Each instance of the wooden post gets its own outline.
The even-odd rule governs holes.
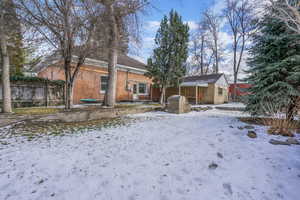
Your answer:
[[[49,92],[48,85],[48,80],[46,80],[45,85],[44,93],[45,97],[45,106],[48,107],[48,90]]]
[[[181,95],[181,86],[179,84],[179,95]]]
[[[198,103],[198,86],[194,87],[196,88],[196,106]]]

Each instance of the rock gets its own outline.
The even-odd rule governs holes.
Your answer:
[[[198,112],[205,111],[213,109],[212,107],[208,106],[204,107],[194,107],[190,110]]]
[[[293,138],[288,138],[286,141],[287,143],[295,145],[300,145],[300,143],[297,139]]]
[[[216,169],[218,166],[216,163],[212,162],[209,166],[209,169]]]
[[[288,142],[276,140],[275,139],[271,139],[269,142],[270,144],[277,145],[290,145]]]
[[[223,155],[219,152],[218,151],[217,155],[219,158],[223,158]]]
[[[255,131],[248,131],[248,132],[247,136],[251,138],[257,138],[257,135]]]
[[[188,102],[186,98],[186,97],[178,95],[173,95],[168,98],[168,103],[166,111],[170,113],[174,113],[178,114],[187,113],[191,111],[191,107]]]
[[[245,129],[254,129],[256,127],[249,125],[244,126]]]
[[[229,183],[223,183],[223,188],[231,195],[233,194],[232,187],[231,189],[231,184]]]
[[[240,126],[236,128],[240,129],[238,130],[243,130],[244,128]]]

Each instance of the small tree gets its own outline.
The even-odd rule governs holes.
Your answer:
[[[153,78],[154,82],[160,86],[161,90],[161,95],[160,102],[163,106],[165,103],[165,98],[166,88],[173,85],[177,85],[180,78],[185,75],[186,67],[186,62],[188,54],[189,29],[187,24],[184,24],[181,18],[176,11],[172,10],[169,15],[169,18],[165,15],[161,22],[160,27],[156,35],[155,41],[156,47],[153,52],[153,55],[148,61],[149,72],[147,73],[149,77]]]
[[[280,21],[272,16],[278,14],[277,11],[269,7],[269,11],[258,24],[258,32],[253,35],[254,46],[250,50],[251,58],[249,62],[250,69],[248,71],[249,75],[247,80],[252,86],[248,92],[252,93],[248,96],[246,109],[254,115],[265,114],[265,105],[272,101],[275,105],[271,107],[278,109],[271,112],[281,111],[286,113],[286,119],[289,121],[293,120],[295,112],[297,108],[297,100],[300,96],[300,67],[300,59],[299,55],[300,49],[300,35],[293,32],[281,21]]]
[[[91,45],[91,39],[94,33],[96,20],[96,13],[97,5],[91,0],[80,1],[74,0],[29,0],[31,1],[23,0],[19,0],[18,5],[20,9],[20,15],[23,21],[36,32],[38,33],[41,38],[54,48],[54,51],[58,53],[63,59],[63,66],[65,74],[65,108],[70,109],[72,104],[73,88],[74,82],[80,69],[84,62],[86,57],[92,52]]]

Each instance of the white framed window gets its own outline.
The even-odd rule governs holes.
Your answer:
[[[138,94],[141,95],[146,95],[148,93],[147,88],[147,84],[145,83],[139,83],[138,86]]]
[[[100,93],[103,93],[101,94],[105,93],[108,87],[108,76],[104,75],[103,75],[101,76],[100,77]]]
[[[223,88],[220,88],[219,86],[218,91],[218,95],[221,96],[223,95]]]

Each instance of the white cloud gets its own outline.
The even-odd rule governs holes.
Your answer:
[[[220,33],[219,31],[219,36],[221,44],[224,45],[225,48],[229,46],[228,45],[232,44],[233,40],[231,35],[226,32],[221,31]]]
[[[193,31],[198,29],[198,23],[194,21],[188,21],[184,22],[187,23],[190,29],[190,31]]]
[[[147,21],[145,25],[145,28],[149,31],[157,31],[157,29],[158,29],[160,25],[160,21]]]

